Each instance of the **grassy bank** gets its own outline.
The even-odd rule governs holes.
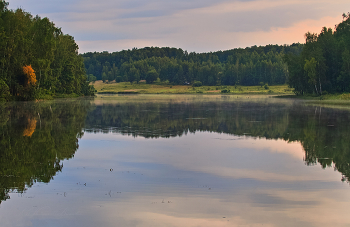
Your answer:
[[[305,103],[318,106],[322,106],[336,108],[342,108],[349,109],[350,107],[350,95],[349,93],[346,93],[342,94],[327,94],[319,96],[313,95],[307,95],[299,96],[293,95],[275,96],[278,98],[287,98],[303,100]]]
[[[279,85],[264,87],[266,86],[209,86],[193,87],[190,85],[176,85],[154,84],[138,83],[140,84],[126,82],[116,83],[115,82],[109,83],[104,83],[101,81],[97,81],[93,84],[99,95],[110,94],[198,94],[213,95],[217,94],[240,95],[272,95],[276,97],[298,99],[303,100],[310,104],[340,107],[350,107],[350,94],[327,94],[320,96],[309,95],[297,96],[293,93],[293,89],[289,88],[288,85]]]
[[[280,95],[294,95],[293,90],[286,85],[280,85],[264,87],[265,86],[209,86],[193,87],[189,85],[170,85],[154,84],[138,83],[140,84],[126,82],[116,83],[115,82],[109,83],[104,83],[101,81],[97,81],[93,84],[98,94],[220,94],[224,93],[229,94],[254,94],[269,95],[273,94]]]
[[[342,94],[325,94],[320,96],[312,95],[301,95],[297,96],[295,95],[288,95],[282,97],[284,98],[288,98],[299,99],[308,101],[323,102],[341,101],[344,102],[350,102],[350,94],[348,93],[344,93]]]

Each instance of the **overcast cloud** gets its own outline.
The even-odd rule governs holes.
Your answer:
[[[319,32],[323,26],[334,28],[334,25],[340,23],[342,19],[342,13],[350,11],[350,0],[338,0],[334,1],[324,0],[220,0],[213,1],[200,0],[98,0],[8,0],[11,9],[21,8],[35,15],[47,17],[66,33],[74,36],[80,48],[81,53],[92,51],[107,51],[112,52],[135,47],[141,48],[147,46],[167,46],[181,48],[189,51],[204,52],[230,49],[255,45],[280,44],[290,44],[296,42],[304,42],[304,35],[307,31]]]

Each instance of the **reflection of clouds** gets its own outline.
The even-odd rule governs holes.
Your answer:
[[[331,169],[321,170],[319,166],[308,167],[303,163],[303,151],[300,143],[290,143],[280,140],[274,140],[256,139],[215,133],[197,132],[180,138],[161,139],[145,139],[141,137],[137,137],[137,145],[134,137],[115,134],[96,135],[125,142],[124,146],[115,152],[118,162],[118,171],[129,170],[138,173],[142,172],[147,179],[137,182],[126,181],[129,186],[129,193],[123,195],[117,202],[104,204],[107,211],[103,214],[112,223],[122,219],[124,223],[136,223],[141,226],[261,226],[262,222],[266,226],[317,226],[324,223],[332,224],[335,218],[338,226],[346,226],[350,219],[342,217],[349,208],[348,190],[347,186],[339,181],[339,173]],[[328,213],[331,218],[318,217],[320,213]],[[83,139],[89,139],[90,134],[86,134]],[[144,181],[153,182],[144,186]]]
[[[200,226],[203,227],[211,227],[215,226],[219,227],[234,226],[246,226],[246,222],[238,217],[228,218],[224,217],[212,218],[201,217],[203,218],[179,217],[158,213],[154,213],[146,212],[144,213],[136,214],[137,220],[135,220],[135,216],[133,217],[127,217],[139,224],[139,226],[151,227],[158,226],[166,226],[173,227],[177,226],[196,227]],[[261,224],[257,223],[254,224],[249,224],[250,227],[261,226]],[[263,225],[268,227],[273,225]],[[129,221],[130,224],[133,221]]]
[[[85,134],[84,138],[89,139],[100,140],[100,135],[105,139],[120,141],[125,141],[115,151],[118,156],[120,162],[131,163],[133,168],[137,168],[137,163],[145,163],[165,165],[170,166],[174,170],[188,171],[208,174],[214,176],[232,179],[252,179],[260,181],[273,182],[283,182],[332,181],[339,181],[339,173],[332,171],[321,171],[321,174],[317,174],[320,170],[320,166],[309,167],[304,164],[303,159],[305,153],[300,143],[296,142],[291,143],[281,140],[270,140],[245,137],[240,137],[224,134],[220,134],[220,140],[217,140],[219,133],[197,132],[194,134],[190,133],[187,136],[168,139],[161,138],[157,139],[145,139],[141,137],[124,136],[116,134]],[[162,172],[155,173],[151,174],[162,174]],[[316,173],[310,175],[309,172]]]
[[[185,195],[182,197],[166,197],[169,193],[163,193],[166,195],[138,196],[132,197],[122,201],[108,202],[104,205],[104,212],[102,212],[105,217],[111,224],[116,223],[121,219],[125,223],[137,223],[137,226],[263,226],[318,226],[322,225],[341,226],[347,226],[350,222],[347,212],[350,207],[348,198],[344,201],[333,199],[329,199],[333,194],[348,195],[348,190],[311,191],[292,191],[274,190],[264,191],[259,189],[242,191],[238,194],[232,193],[224,193],[220,199],[210,195],[202,196],[197,196],[190,194]],[[161,202],[164,197],[172,203]],[[263,196],[269,197],[265,202]]]
[[[292,142],[288,143],[285,141],[280,139],[276,140],[275,140],[258,139],[257,143],[247,144],[243,143],[242,145],[243,147],[252,148],[260,150],[267,150],[271,153],[282,153],[290,155],[292,157],[298,159],[296,160],[301,160],[305,157],[305,153],[302,146],[299,142]]]
[[[302,176],[288,175],[268,172],[256,170],[241,169],[227,168],[216,166],[217,167],[208,168],[204,168],[197,171],[199,171],[215,175],[221,177],[237,179],[245,178],[258,180],[261,181],[275,182],[302,181],[318,180],[322,180],[325,178],[321,175],[319,179],[316,179],[312,176]]]
[[[251,140],[251,142],[241,141],[237,143],[235,143],[235,147],[238,148],[246,148],[258,150],[267,150],[271,153],[284,153],[289,155],[299,160],[301,160],[305,157],[305,153],[302,146],[299,142],[292,142],[288,143],[285,141],[281,139],[275,140],[269,140],[256,138],[252,138],[248,137],[247,139]],[[227,140],[233,140],[231,135],[227,135]],[[242,141],[243,137],[235,138],[236,139],[240,139]]]
[[[298,226],[302,227],[319,226],[335,226],[344,227],[350,225],[350,219],[347,213],[350,208],[350,201],[348,195],[348,186],[340,189],[313,191],[306,190],[302,191],[252,188],[248,190],[236,192],[226,192],[202,194],[191,191],[180,195],[176,193],[177,188],[168,188],[162,192],[150,194],[142,194],[138,192],[122,194],[118,197],[106,198],[100,195],[100,191],[95,189],[85,193],[85,198],[81,197],[82,191],[76,191],[68,192],[67,197],[59,197],[44,193],[35,200],[15,198],[10,200],[21,205],[25,218],[18,217],[18,211],[7,202],[1,205],[4,209],[0,214],[2,225],[6,227],[15,226],[29,226],[29,222],[39,227],[54,223],[58,226],[64,226],[68,223],[86,227],[101,226],[107,227],[122,226],[153,226],[171,226],[175,227],[190,226],[233,226],[282,226],[291,227]],[[274,197],[274,201],[261,199],[261,195],[266,197]],[[11,222],[7,222],[7,217],[12,217],[16,215]],[[60,186],[53,187],[50,183],[47,187],[51,190]],[[56,204],[49,208],[47,204]],[[31,192],[39,188],[31,188]],[[68,189],[59,188],[60,191]]]
[[[321,170],[319,166],[309,167],[304,165],[302,158],[292,153],[302,149],[298,143],[288,143],[281,140],[267,140],[204,132],[197,132],[186,136],[167,139],[145,139],[141,137],[124,136],[117,134],[94,134],[86,133],[79,142],[80,148],[73,159],[65,161],[63,171],[49,184],[39,184],[31,188],[21,197],[15,196],[1,204],[0,213],[1,226],[44,226],[54,223],[61,227],[67,224],[86,227],[101,226],[109,227],[120,226],[171,226],[175,227],[190,226],[234,226],[284,226],[288,227],[297,226],[305,227],[326,225],[343,227],[350,225],[350,218],[347,213],[350,208],[349,186],[339,181],[339,173],[331,169]],[[18,214],[18,207],[24,211]]]

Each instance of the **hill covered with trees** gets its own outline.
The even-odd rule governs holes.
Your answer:
[[[60,28],[55,27],[55,24],[48,19],[33,15],[20,9],[14,11],[7,8],[8,2],[0,0],[0,99],[11,99],[11,97],[17,100],[33,100],[47,95],[62,94],[90,95],[94,93],[93,87],[89,86],[86,78],[84,65],[82,57],[78,55],[78,46],[72,36],[63,33]]]
[[[177,85],[182,84],[225,85],[261,85],[266,84],[275,85],[288,83],[290,87],[295,89],[295,94],[311,94],[320,95],[330,93],[350,93],[350,13],[343,15],[343,21],[335,26],[334,30],[324,27],[319,34],[309,32],[305,34],[307,44],[277,45],[258,46],[206,53],[189,53],[181,49],[169,48],[148,47],[140,49],[125,50],[118,52],[87,53],[83,54],[85,66],[90,81],[97,80],[123,82],[131,82],[145,80],[150,83],[156,80]]]
[[[149,84],[156,80],[165,81],[175,85],[192,83],[198,81],[205,85],[256,85],[267,84],[271,85],[284,84],[288,81],[288,72],[287,65],[283,60],[284,54],[292,54],[299,55],[303,47],[302,43],[282,46],[276,45],[261,46],[259,47],[255,46],[243,49],[236,49],[206,53],[189,53],[181,49],[165,47],[164,48],[152,47],[147,47],[140,49],[125,50],[118,52],[111,53],[105,52],[91,52],[83,54],[86,70],[90,81],[97,80],[123,82],[121,81],[135,82],[133,81],[146,80]]]

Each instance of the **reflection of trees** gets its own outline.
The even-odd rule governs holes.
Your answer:
[[[25,128],[23,132],[23,136],[26,136],[31,137],[34,132],[36,128],[36,126],[37,120],[35,119],[28,118],[28,124],[26,128]]]
[[[12,191],[23,192],[35,182],[49,182],[63,166],[62,160],[72,158],[78,147],[78,139],[83,135],[82,128],[89,132],[114,132],[148,138],[169,137],[180,136],[198,131],[205,131],[232,134],[241,136],[246,135],[271,139],[283,139],[287,141],[300,141],[305,151],[305,162],[309,165],[319,163],[325,168],[331,166],[343,174],[343,181],[349,181],[350,173],[350,129],[349,112],[339,110],[278,103],[248,102],[207,102],[131,103],[122,103],[111,105],[97,105],[87,115],[90,105],[88,101],[78,100],[74,101],[5,104],[0,104],[0,202],[9,198],[8,193]]]
[[[8,193],[12,191],[23,192],[27,187],[31,187],[35,182],[43,182],[48,183],[63,166],[61,160],[72,158],[78,147],[78,139],[83,135],[82,130],[88,107],[88,103],[80,101],[70,101],[72,102],[32,103],[23,103],[0,107],[0,147],[0,202],[9,198]]]
[[[291,110],[289,114],[289,124],[285,139],[291,141],[300,141],[304,147],[305,153],[305,162],[309,165],[319,163],[324,168],[333,166],[335,170],[337,170],[343,174],[342,181],[349,181],[350,177],[350,130],[350,116],[348,111],[344,111],[328,108],[313,107],[315,108],[306,108],[295,110]]]
[[[258,137],[275,138],[280,138],[286,130],[288,118],[287,106],[282,104],[268,104],[252,102],[220,103],[211,102],[197,103],[147,103],[123,104],[96,106],[95,110],[87,116],[87,131],[104,132],[116,132],[136,136],[142,136],[148,138],[169,137],[180,136],[189,132],[202,131],[218,132],[239,135],[250,135]]]
[[[350,129],[349,112],[335,109],[303,106],[297,104],[293,105],[280,103],[244,102],[191,102],[189,103],[138,103],[130,104],[98,105],[87,117],[86,125],[89,132],[115,132],[128,135],[141,136],[148,138],[168,137],[181,136],[190,132],[201,131],[217,132],[238,135],[248,135],[254,137],[263,137],[269,139],[283,139],[287,141],[300,141],[304,147],[306,164],[310,165],[318,163],[324,168],[333,166],[337,170],[343,174],[343,181],[349,181],[350,173]]]

